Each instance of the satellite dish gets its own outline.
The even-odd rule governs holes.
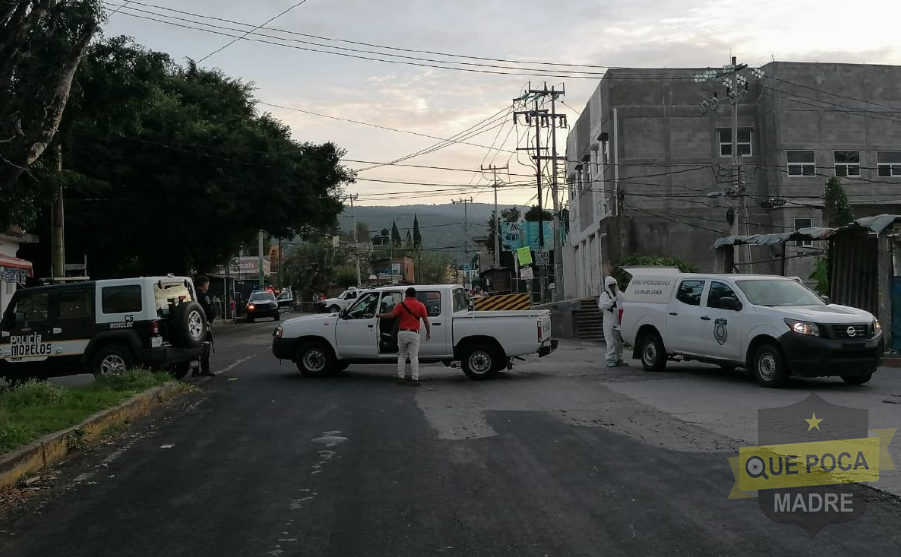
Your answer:
[[[735,220],[735,209],[731,207],[727,209],[726,216],[726,222],[731,226],[734,224]]]

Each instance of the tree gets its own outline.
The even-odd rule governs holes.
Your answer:
[[[854,215],[841,182],[838,177],[831,177],[826,182],[824,190],[824,209],[826,224],[830,227],[838,227],[845,226],[854,222]],[[818,258],[813,271],[808,278],[816,282],[815,289],[819,294],[826,296],[830,291],[830,283],[829,278],[831,270],[831,262],[828,253]]]
[[[413,238],[410,230],[406,230],[406,234],[404,247],[407,249],[414,249]]]
[[[495,238],[498,228],[495,221],[495,214],[493,210],[490,219],[489,217],[488,225],[487,246],[490,253],[494,254]],[[516,207],[506,208],[501,210],[501,223],[508,222],[518,222],[521,217],[521,211]],[[503,246],[503,242],[500,242],[501,254],[500,262],[502,267],[512,268],[514,266],[513,257],[509,252],[505,252]]]
[[[851,224],[855,220],[854,215],[846,194],[839,178],[835,177],[831,177],[827,181],[825,185],[824,197],[827,220],[827,226],[832,227],[839,227]]]
[[[531,222],[537,222],[539,219],[539,207],[536,205],[530,208],[524,215],[524,220]],[[551,211],[545,210],[541,210],[540,214],[541,214],[544,222],[549,222],[553,220],[553,215]]]
[[[65,111],[74,77],[90,41],[97,30],[102,14],[102,3],[98,0],[8,0],[0,3],[0,206],[7,205],[17,194],[20,199],[24,194],[13,190],[32,186],[18,182],[19,177],[40,159],[56,134]],[[0,221],[12,216],[0,214]]]
[[[260,230],[276,238],[310,237],[316,230],[333,230],[342,207],[339,197],[343,186],[353,174],[339,163],[343,152],[334,145],[293,142],[289,128],[268,114],[257,114],[250,85],[217,72],[199,69],[191,62],[185,68],[174,63],[167,55],[146,50],[122,38],[94,44],[87,53],[73,88],[66,120],[59,134],[72,179],[67,192],[67,252],[90,258],[92,277],[213,271]],[[39,251],[34,261],[50,259]],[[49,246],[44,242],[35,249],[46,250]]]
[[[420,251],[418,257],[418,263],[419,268],[417,275],[418,281],[424,284],[446,284],[452,282],[453,260],[449,254],[437,252]]]
[[[364,222],[356,222],[356,233],[358,241],[363,242],[369,241],[370,237],[370,233],[369,226]]]
[[[396,221],[392,223],[391,236],[391,242],[394,247],[397,248],[401,247],[402,241],[400,233],[396,225]]]
[[[418,220],[418,215],[414,215],[413,236],[413,248],[417,250],[421,249],[423,242]]]

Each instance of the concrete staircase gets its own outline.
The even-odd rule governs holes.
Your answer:
[[[578,310],[576,318],[577,324],[577,339],[582,340],[600,342],[604,341],[602,318],[600,311],[597,306],[597,298],[582,298],[580,304],[580,310]]]

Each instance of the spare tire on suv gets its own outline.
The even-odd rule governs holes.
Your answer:
[[[200,304],[194,301],[180,303],[172,313],[169,325],[173,345],[189,348],[193,348],[201,346],[205,339],[207,327],[207,322],[204,310]]]

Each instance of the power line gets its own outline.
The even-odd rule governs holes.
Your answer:
[[[443,142],[449,142],[468,145],[481,148],[487,148],[484,145],[462,141],[457,141],[450,139],[419,132],[412,131],[351,119],[324,114],[308,110],[261,101],[257,101],[257,104],[270,107],[292,111],[324,118],[371,127],[383,130],[407,134],[426,138],[439,140]]]
[[[447,53],[435,51],[411,49],[345,39],[327,37],[287,30],[267,27],[271,31],[321,40],[338,42],[388,50],[441,56],[486,61],[517,64],[529,64],[579,68],[614,69],[614,67],[601,65],[582,64],[506,59]],[[239,25],[250,26],[245,23],[216,17],[188,12],[162,6],[140,2],[132,0],[132,3],[178,13]]]
[[[265,26],[305,3],[309,0],[301,0],[283,11],[277,15],[271,18],[264,23],[255,27],[240,37],[236,38],[202,58],[196,62],[199,64],[218,53],[221,52],[230,46],[245,38],[259,29]]]
[[[597,79],[607,74],[599,72],[575,71],[563,74],[555,74],[541,68],[510,68],[516,71],[504,71],[489,69],[493,67],[504,67],[488,64],[478,64],[456,61],[434,60],[426,58],[409,57],[378,52],[360,51],[373,56],[367,56],[343,51],[354,50],[328,45],[323,46],[335,50],[328,50],[293,44],[286,44],[286,41],[302,43],[310,43],[296,39],[287,39],[259,33],[249,33],[241,29],[236,29],[135,8],[130,6],[121,13],[135,18],[236,39],[255,42],[299,50],[385,63],[407,65],[473,73],[546,78]],[[631,74],[627,76],[609,76],[608,79],[629,80],[690,80],[688,76],[650,74],[646,75]],[[465,65],[474,67],[458,67],[447,64]],[[139,15],[143,12],[151,15]],[[177,23],[182,20],[187,23]],[[244,33],[237,35],[230,33]],[[395,58],[382,58],[386,56]]]
[[[820,89],[778,78],[767,74],[766,78],[793,86],[799,87],[836,97],[872,105],[887,109],[891,111],[897,111],[898,107],[883,104],[868,100],[853,97],[832,92],[824,89]]]
[[[338,52],[268,40],[256,37],[269,35],[254,34],[243,37],[244,40],[299,50],[363,60],[394,64],[458,71],[462,72],[499,75],[534,77],[555,77],[575,79],[598,79],[598,75],[562,75],[543,73],[539,71],[528,69],[518,72],[511,72],[496,70],[468,68],[463,68],[428,62],[418,62],[366,56],[344,52]],[[230,29],[202,22],[193,22],[194,26],[158,18],[183,19],[163,14],[154,14],[159,17],[153,17],[135,14],[128,11],[122,11],[121,13],[135,18],[231,38],[242,40],[242,36],[215,30],[224,29],[229,32]],[[445,62],[444,64],[450,63],[463,64],[462,62]],[[201,25],[212,28],[207,29],[196,25]],[[127,10],[133,10],[130,6]],[[379,53],[377,55],[386,56]],[[282,41],[285,39],[276,39]],[[234,32],[242,32],[238,30]]]

